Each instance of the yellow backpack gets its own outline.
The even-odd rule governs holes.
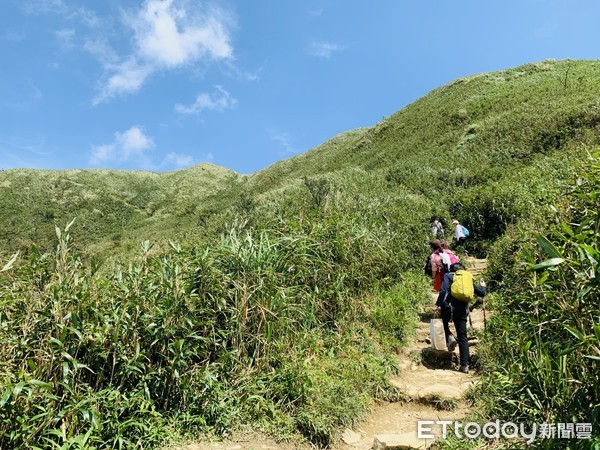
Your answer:
[[[473,281],[473,274],[465,270],[459,270],[454,273],[454,277],[450,292],[452,297],[460,301],[467,303],[471,302],[475,296]]]

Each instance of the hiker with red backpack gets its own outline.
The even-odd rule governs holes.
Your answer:
[[[446,340],[449,351],[453,351],[458,343],[459,349],[460,372],[469,373],[469,347],[467,333],[467,322],[469,315],[469,303],[473,300],[475,296],[482,297],[486,295],[486,285],[484,281],[480,280],[479,286],[474,284],[473,276],[470,272],[466,271],[462,263],[454,263],[451,269],[455,272],[445,273],[434,310],[441,313],[446,336]],[[449,328],[449,322],[453,320],[457,336],[455,339]]]

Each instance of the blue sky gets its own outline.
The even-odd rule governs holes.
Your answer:
[[[316,146],[343,131],[373,125],[437,87],[464,76],[503,69],[547,59],[598,59],[600,55],[600,3],[596,0],[515,0],[493,1],[471,0],[214,0],[0,0],[0,168],[26,167],[47,169],[98,168],[171,171],[208,161],[242,173],[251,173]]]

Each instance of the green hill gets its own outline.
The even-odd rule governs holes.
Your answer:
[[[214,207],[219,208],[221,204],[219,198],[228,194],[222,191],[232,191],[243,177],[232,171],[209,164],[203,164],[182,171],[161,173],[134,171],[98,170],[72,170],[60,171],[17,169],[7,170],[0,173],[0,187],[3,199],[0,205],[0,237],[10,250],[25,249],[33,242],[46,248],[53,242],[55,225],[63,226],[75,217],[77,225],[73,229],[74,238],[84,247],[88,246],[93,251],[117,249],[142,235],[152,237],[158,232],[161,236],[176,239],[181,222],[193,215],[199,210]]]
[[[490,307],[496,309],[480,348],[485,358],[477,363],[487,382],[479,394],[479,413],[492,420],[597,423],[600,408],[598,294],[599,231],[600,61],[543,61],[456,80],[433,91],[374,126],[342,133],[313,149],[248,176],[207,164],[176,172],[161,173],[96,170],[45,171],[16,169],[0,172],[0,440],[1,448],[153,448],[173,437],[184,438],[207,432],[224,434],[244,423],[282,437],[299,436],[320,447],[331,445],[342,427],[356,423],[373,399],[400,400],[403,394],[387,382],[389,373],[397,370],[391,355],[403,346],[429,296],[430,281],[421,274],[433,217],[440,217],[448,230],[455,217],[472,231],[464,250],[489,258]],[[544,448],[563,448],[564,441],[544,441]],[[101,271],[93,255],[107,261]],[[5,265],[14,250],[22,251]]]

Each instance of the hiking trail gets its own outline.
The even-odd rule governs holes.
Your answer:
[[[429,322],[433,316],[431,310],[437,298],[437,293],[431,291],[431,301],[425,311],[421,312],[414,339],[401,353],[396,355],[399,373],[390,378],[390,383],[398,387],[406,396],[406,401],[393,403],[381,402],[375,403],[362,421],[352,429],[343,430],[340,440],[330,448],[334,450],[427,449],[434,443],[435,439],[417,439],[417,421],[422,420],[462,420],[471,411],[464,397],[465,391],[480,379],[472,369],[468,375],[455,370],[458,359],[458,347],[452,352],[432,350],[430,343],[430,333]],[[265,450],[269,449],[290,450],[307,450],[309,446],[290,443],[281,443],[257,434],[218,443],[197,443],[171,448],[175,450]],[[470,257],[462,258],[468,269],[477,279],[487,266],[487,260]],[[472,326],[476,333],[484,328],[484,316],[480,304],[471,311]],[[473,340],[473,331],[468,324],[469,342],[471,357],[477,354],[477,340]],[[432,426],[432,431],[438,438],[441,431],[440,427]],[[453,323],[449,326],[454,331]]]
[[[337,450],[376,450],[405,448],[410,449],[425,449],[432,445],[434,440],[417,439],[417,421],[422,420],[459,420],[467,416],[471,409],[464,398],[465,391],[478,381],[479,377],[472,369],[469,374],[462,373],[453,368],[458,361],[458,346],[453,352],[439,351],[431,349],[429,321],[433,316],[430,309],[420,314],[421,319],[417,325],[416,335],[412,343],[396,356],[401,373],[390,378],[390,382],[401,389],[408,396],[405,402],[375,404],[365,420],[352,430],[348,429],[343,432],[340,443],[333,448]],[[463,258],[469,271],[477,278],[486,269],[487,260],[469,257]],[[478,306],[471,311],[472,324],[476,332],[484,328],[483,310]],[[474,334],[468,324],[469,342],[471,357],[477,354],[477,341],[472,339]],[[435,304],[438,292],[431,292],[431,307]],[[432,426],[432,432],[439,435],[440,427]],[[449,327],[454,331],[453,323]]]

